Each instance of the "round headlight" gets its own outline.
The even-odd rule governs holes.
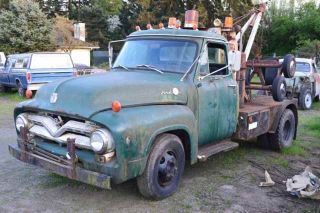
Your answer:
[[[23,127],[23,128],[27,127],[28,123],[28,121],[24,115],[23,114],[19,114],[21,115],[17,116],[15,124],[16,126],[17,131],[20,132],[20,128]]]
[[[114,147],[114,143],[113,139],[111,135],[108,131],[100,129],[98,130],[97,130],[91,134],[91,138],[90,141],[93,151],[99,154],[104,154],[105,152],[109,152],[113,151]]]

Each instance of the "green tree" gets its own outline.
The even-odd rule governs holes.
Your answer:
[[[21,52],[38,51],[51,50],[54,46],[52,34],[52,30],[53,26],[51,22],[47,18],[45,14],[40,9],[38,4],[31,0],[12,0],[9,4],[9,10],[2,10],[0,14],[0,49],[8,53]]]
[[[301,5],[296,10],[292,10],[292,8],[283,8],[277,9],[276,7],[272,7],[268,15],[267,24],[264,30],[265,32],[264,39],[266,42],[264,50],[264,53],[267,54],[277,53],[277,55],[283,55],[288,53],[292,53],[301,48],[305,45],[310,45],[311,50],[309,51],[314,52],[315,45],[314,47],[312,47],[313,41],[319,40],[320,30],[320,10],[314,2]]]

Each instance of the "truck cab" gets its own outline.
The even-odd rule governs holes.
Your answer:
[[[320,93],[320,75],[319,71],[316,67],[315,61],[313,59],[301,58],[296,58],[296,71],[295,75],[293,79],[287,79],[287,86],[291,88],[293,92],[294,97],[299,99],[299,108],[306,110],[311,110],[313,101],[319,101]]]
[[[19,104],[15,109],[14,114],[19,144],[9,146],[10,153],[19,160],[39,166],[64,176],[104,188],[110,188],[110,184],[118,184],[136,177],[140,192],[146,197],[154,199],[162,199],[171,195],[177,190],[186,162],[194,164],[220,152],[228,151],[237,147],[236,140],[250,140],[258,137],[260,141],[278,149],[290,146],[295,137],[297,124],[296,100],[286,100],[282,102],[275,102],[267,96],[262,96],[239,108],[239,87],[230,68],[228,55],[229,49],[227,40],[222,36],[212,32],[180,29],[136,31],[126,38],[124,45],[110,71],[106,73],[76,78],[50,83],[40,88],[34,99]]]
[[[61,80],[67,78],[75,76],[75,71],[72,60],[69,54],[65,53],[51,53],[47,52],[45,53],[32,53],[9,55],[2,69],[0,69],[0,86],[2,90],[7,91],[12,88],[16,88],[20,96],[25,96],[27,90],[34,92],[38,90],[40,87],[49,82],[57,80]]]

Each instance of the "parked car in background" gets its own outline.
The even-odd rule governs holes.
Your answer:
[[[32,53],[9,55],[3,68],[0,68],[0,86],[3,91],[7,91],[13,88],[17,88],[20,96],[25,96],[27,89],[33,93],[46,83],[67,78],[71,77],[76,76],[76,71],[73,64],[72,60],[69,54],[65,53],[44,52],[42,53]]]
[[[107,71],[104,69],[97,68],[88,66],[84,64],[74,64],[77,74],[77,76],[88,75],[102,73]]]
[[[305,58],[296,58],[296,71],[294,79],[286,79],[287,87],[291,88],[294,97],[298,98],[299,107],[302,109],[307,110],[311,109],[313,101],[319,101],[320,93],[320,75],[319,71],[316,67],[314,60]]]

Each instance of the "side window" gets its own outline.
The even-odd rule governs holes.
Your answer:
[[[312,65],[314,72],[314,73],[318,73],[318,71],[315,65],[316,64],[312,64]]]
[[[23,68],[28,68],[29,58],[25,58],[23,61]]]
[[[222,44],[209,43],[207,49],[208,47],[208,53],[209,69],[210,73],[212,73],[226,66],[227,66],[228,62],[227,61],[227,55],[226,46]],[[214,75],[225,75],[229,74],[228,68],[225,68],[218,72],[213,74]]]
[[[23,62],[24,62],[22,58],[19,59],[18,58],[13,66],[14,68],[19,69],[23,68]]]
[[[199,60],[200,68],[200,75],[205,75],[210,73],[214,73],[211,75],[228,75],[229,73],[228,68],[224,68],[228,65],[227,58],[227,53],[226,46],[222,44],[212,43],[208,43],[204,48],[203,52]],[[215,72],[220,69],[223,68],[221,71]]]

